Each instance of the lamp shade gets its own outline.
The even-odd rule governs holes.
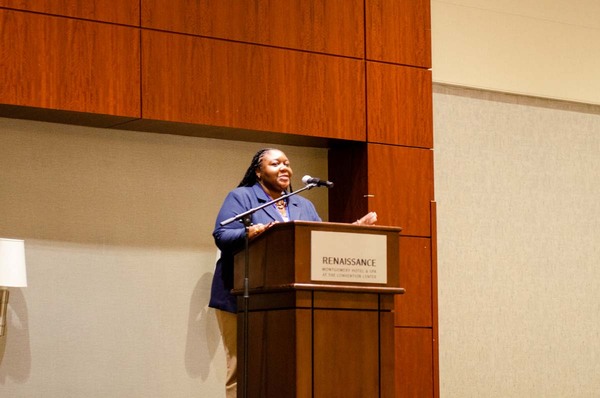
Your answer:
[[[24,243],[23,240],[0,238],[0,286],[17,287],[26,287],[27,285],[26,269]]]

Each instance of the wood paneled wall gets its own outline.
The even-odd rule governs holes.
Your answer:
[[[246,0],[193,1],[181,0],[143,0],[142,5],[142,27],[249,43],[359,58],[364,58],[364,0],[292,0],[280,1]]]
[[[430,12],[430,0],[368,0],[366,14],[367,59],[390,62],[397,64],[427,68],[431,68],[431,43]]]
[[[45,1],[0,0],[0,66],[4,74],[0,84],[0,114],[19,117],[18,109],[28,109],[29,118],[45,118],[49,112],[76,112],[84,115],[77,122],[90,125],[97,114],[114,118],[114,127],[144,129],[145,123],[163,123],[171,133],[180,124],[200,135],[217,132],[221,138],[253,139],[254,134],[269,132],[275,137],[320,137],[329,148],[329,178],[337,183],[329,196],[330,221],[353,221],[371,209],[378,212],[381,224],[403,227],[399,265],[401,282],[408,292],[395,300],[397,396],[438,396],[437,353],[437,312],[433,159],[430,8],[429,0],[296,0],[280,1],[246,0],[197,1],[171,0],[69,0]],[[133,121],[123,124],[123,116]]]
[[[139,24],[140,15],[139,4],[139,0],[121,0],[117,1],[111,0],[37,0],[33,1],[29,0],[0,0],[0,8],[4,8],[29,11],[38,13],[62,16],[80,19],[113,23],[134,26]]]
[[[365,128],[364,67],[359,59],[327,56],[307,52],[291,51],[276,48],[145,30],[142,35],[142,74],[143,118],[202,124],[342,139],[365,140]]]
[[[0,82],[0,100],[3,104],[92,113],[136,117],[140,117],[140,70],[139,59],[140,51],[139,30],[130,27],[15,11],[0,9],[0,66],[3,76]]]
[[[433,148],[433,129],[431,116],[433,111],[432,98],[432,79],[430,70],[384,63],[373,62],[369,61],[367,65],[368,141],[375,143],[384,143],[412,147]]]

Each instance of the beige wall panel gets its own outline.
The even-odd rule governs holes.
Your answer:
[[[435,163],[438,239],[438,258],[440,379],[441,395],[448,398],[469,397],[595,397],[600,389],[600,346],[598,339],[600,332],[600,183],[600,107],[434,86],[434,107],[436,139]]]
[[[600,3],[596,0],[547,0],[542,2],[538,0],[432,0],[433,4],[434,3],[443,1],[445,3],[475,8],[502,13],[523,16],[536,19],[540,19],[568,24],[570,25],[583,26],[596,29],[600,29]]]
[[[98,129],[0,118],[0,237],[25,238],[27,264],[28,288],[11,288],[7,336],[0,338],[0,397],[98,398],[113,397],[191,398],[204,397],[224,398],[225,361],[214,311],[207,308],[216,252],[211,234],[218,209],[227,192],[239,182],[254,152],[265,144]],[[300,187],[303,173],[320,176],[327,175],[327,151],[316,148],[280,146],[290,158],[296,170],[292,183]],[[327,217],[327,189],[307,192],[322,217]]]
[[[541,12],[535,17],[506,12],[492,11],[474,6],[470,7],[434,0],[432,4],[432,36],[433,78],[434,82],[573,101],[600,104],[600,80],[597,75],[600,68],[600,30],[596,27],[589,27],[589,22],[576,25],[546,19]],[[593,14],[597,6],[591,6],[584,12]]]

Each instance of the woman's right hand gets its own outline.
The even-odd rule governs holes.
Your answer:
[[[249,229],[248,234],[250,239],[252,239],[258,236],[267,230],[272,226],[276,223],[275,222],[271,222],[271,223],[264,225],[266,224],[255,224],[249,227]]]

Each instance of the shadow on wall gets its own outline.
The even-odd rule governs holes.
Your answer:
[[[16,383],[25,383],[29,378],[31,370],[31,356],[27,307],[24,296],[21,289],[13,288],[10,291],[10,299],[7,314],[7,331],[4,336],[0,337],[0,384],[4,385],[9,378]]]
[[[193,378],[199,377],[203,380],[207,379],[210,372],[210,366],[220,343],[220,336],[218,332],[218,326],[215,315],[214,310],[208,307],[208,297],[206,292],[210,290],[213,273],[205,273],[198,281],[193,292],[190,300],[188,326],[188,330],[185,351],[185,367],[188,375]],[[207,357],[211,361],[206,361]]]
[[[132,247],[199,247],[201,237],[206,236],[209,244],[215,215],[231,183],[209,188],[212,194],[207,196],[206,164],[211,155],[211,147],[204,142],[191,138],[104,130],[46,123],[31,123],[0,118],[0,165],[3,169],[0,181],[9,188],[0,198],[5,235],[74,243],[85,243]]]
[[[0,197],[0,205],[3,228],[11,236],[77,243],[98,243],[128,247],[197,248],[203,244],[213,245],[211,235],[216,215],[227,193],[237,185],[255,151],[261,147],[271,145],[146,133],[138,133],[0,118],[0,182],[9,188]],[[295,163],[294,184],[300,184],[302,173],[327,174],[327,151],[322,149],[281,146]],[[316,191],[307,194],[324,218],[327,213],[327,191]]]

